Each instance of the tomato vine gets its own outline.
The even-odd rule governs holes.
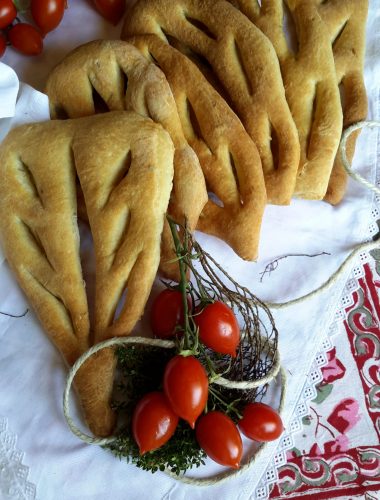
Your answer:
[[[127,409],[126,425],[117,440],[108,447],[114,454],[125,457],[140,467],[152,471],[168,469],[177,474],[185,472],[189,468],[204,463],[204,448],[209,456],[222,465],[238,466],[242,454],[240,434],[236,423],[243,422],[244,432],[271,439],[282,430],[278,425],[274,432],[267,427],[257,433],[255,426],[262,424],[262,419],[252,418],[250,413],[244,411],[248,404],[257,401],[267,388],[240,391],[215,384],[216,380],[222,376],[234,381],[240,381],[263,377],[271,368],[275,358],[277,343],[277,331],[270,313],[266,306],[249,291],[235,282],[197,243],[185,228],[168,219],[172,233],[179,269],[180,280],[178,284],[169,283],[152,308],[155,327],[158,319],[161,327],[158,338],[173,338],[175,348],[160,354],[151,349],[136,346],[118,349],[118,357],[124,381],[121,386],[125,403],[116,403],[117,409]],[[228,303],[228,317],[238,315],[245,334],[233,332],[232,341],[224,351],[216,352],[223,339],[218,338],[217,329],[210,340],[202,331],[202,314],[216,304],[221,304],[214,309],[225,313]],[[174,434],[172,425],[168,431],[160,434],[160,423],[165,416],[173,420],[167,408],[166,403],[180,419]],[[144,407],[145,401],[152,405],[149,412],[140,411],[140,407]],[[220,430],[214,433],[214,421],[220,421]],[[131,415],[137,412],[135,424],[131,427]],[[140,455],[136,439],[144,453]],[[157,415],[157,420],[151,418],[153,413]],[[211,320],[211,330],[216,329]],[[271,422],[281,422],[279,417]],[[141,430],[146,428],[146,437]],[[273,410],[272,415],[279,415]]]

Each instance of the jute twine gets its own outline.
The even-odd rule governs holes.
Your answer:
[[[141,337],[116,337],[97,344],[84,353],[74,364],[70,370],[68,375],[63,398],[63,412],[68,425],[71,431],[79,438],[88,444],[93,444],[101,446],[111,443],[117,439],[115,435],[107,438],[97,438],[84,433],[75,424],[70,415],[70,392],[73,381],[77,372],[84,363],[93,355],[101,350],[106,348],[131,344],[147,345],[164,348],[171,348],[175,347],[175,342]],[[281,368],[278,351],[272,367],[265,377],[251,381],[230,381],[222,377],[213,380],[212,383],[235,389],[253,389],[269,383],[279,375],[281,391],[279,406],[278,410],[280,415],[282,414],[286,395],[286,373],[282,366]],[[166,474],[183,483],[201,486],[205,486],[223,482],[239,475],[246,471],[257,459],[263,452],[265,448],[265,443],[261,443],[254,453],[247,457],[245,461],[240,465],[239,469],[233,470],[228,470],[212,477],[199,478],[186,476],[178,476],[169,470],[165,470]]]
[[[338,268],[321,286],[310,292],[300,297],[281,303],[271,303],[267,302],[266,305],[271,309],[281,309],[302,303],[309,299],[313,298],[336,284],[340,277],[349,267],[359,254],[380,247],[380,241],[373,241],[363,242],[355,246],[348,256]],[[374,184],[368,181],[361,175],[353,171],[347,157],[347,141],[350,135],[356,130],[364,128],[380,128],[380,122],[376,121],[364,121],[353,124],[343,132],[339,149],[343,165],[347,173],[356,181],[376,194],[380,196],[380,189]]]
[[[86,443],[103,446],[114,441],[117,437],[97,438],[83,433],[75,424],[70,415],[70,390],[75,376],[80,367],[95,353],[106,348],[130,344],[147,345],[164,348],[175,348],[174,342],[140,337],[116,337],[97,344],[84,353],[74,364],[69,372],[63,397],[63,410],[65,418],[70,429],[75,435]],[[298,304],[318,295],[335,284],[359,253],[366,252],[380,247],[379,241],[369,241],[357,245],[333,275],[318,288],[298,298],[282,303],[266,303],[270,309],[280,309]],[[256,388],[271,382],[280,374],[280,381],[281,391],[279,407],[279,414],[283,411],[286,392],[286,375],[277,354],[271,369],[263,378],[251,381],[231,381],[222,377],[213,379],[212,383],[234,389],[247,389]],[[178,476],[167,470],[168,475],[184,483],[195,485],[211,485],[225,481],[243,473],[250,467],[264,451],[266,443],[261,443],[254,453],[236,470],[228,470],[212,477],[200,478],[185,476]],[[380,189],[375,185],[353,171],[347,158],[346,145],[348,137],[356,130],[364,128],[375,128],[380,127],[380,122],[372,121],[363,121],[354,124],[345,130],[342,136],[339,150],[344,168],[351,177],[365,187],[380,195]]]

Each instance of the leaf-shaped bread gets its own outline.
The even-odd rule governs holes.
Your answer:
[[[9,264],[48,334],[70,365],[89,345],[89,333],[90,329],[86,294],[82,273],[79,251],[80,240],[76,217],[76,195],[75,182],[76,174],[70,146],[72,135],[70,124],[63,126],[60,122],[25,125],[10,132],[0,147],[0,231],[2,245]]]
[[[76,134],[72,147],[77,171],[84,196],[95,249],[96,275],[95,342],[118,335],[128,335],[142,314],[157,271],[160,255],[159,244],[172,185],[174,149],[170,137],[159,125],[132,112],[111,112],[94,116],[88,119],[89,126]],[[116,320],[115,314],[118,303],[127,289],[124,306]],[[96,147],[88,147],[89,137]]]
[[[197,156],[189,145],[184,136],[174,100],[169,86],[161,70],[155,65],[147,61],[135,47],[123,41],[117,40],[96,40],[83,45],[70,52],[53,70],[49,76],[46,87],[52,118],[74,118],[92,115],[101,112],[128,109],[148,117],[161,124],[168,131],[175,146],[174,167],[174,180],[169,209],[170,215],[179,222],[186,222],[190,231],[195,228],[200,214],[207,200],[207,194],[204,180]],[[163,236],[161,267],[162,274],[175,278],[178,266],[169,262],[174,256],[172,249],[172,240],[169,228],[166,226]]]
[[[265,35],[230,4],[223,0],[182,0],[175,2],[171,0],[139,0],[131,9],[126,17],[121,38],[126,39],[131,36],[146,34],[155,34],[165,42],[173,45],[195,61],[211,82],[223,95],[239,117],[258,148],[265,178],[268,201],[272,203],[283,204],[289,203],[294,189],[299,160],[299,142],[296,128],[286,100],[278,60],[272,45]]]
[[[141,316],[159,264],[161,234],[172,185],[174,148],[168,133],[159,125],[132,112],[114,112],[75,120],[54,121],[22,126],[10,132],[0,148],[0,238],[8,261],[47,333],[70,365],[94,342],[115,334],[128,335]],[[107,435],[113,430],[114,416],[109,404],[112,389],[114,361],[112,351],[103,351],[80,368],[75,380],[88,425],[96,435]],[[90,332],[88,308],[80,261],[79,238],[76,215],[76,170],[85,196],[96,253],[96,288],[94,337]],[[116,307],[125,289],[128,293],[121,313],[113,326]]]
[[[187,140],[199,157],[209,193],[209,200],[201,214],[197,228],[222,239],[228,243],[242,258],[252,260],[256,258],[262,217],[266,201],[265,187],[260,158],[255,145],[236,116],[224,100],[208,82],[197,67],[185,56],[155,35],[146,35],[133,38],[129,41],[138,47],[146,57],[156,62],[165,74],[173,93],[184,132]]]
[[[368,0],[347,0],[343,2],[335,0],[316,0],[318,11],[327,26],[330,36],[335,62],[337,81],[342,93],[343,125],[344,129],[357,122],[365,119],[367,115],[368,104],[364,80],[365,32],[368,9]],[[344,195],[347,183],[347,174],[342,164],[340,155],[337,154],[335,161],[325,200],[333,204],[339,203]],[[347,156],[351,162],[355,149],[356,141],[360,131],[358,130],[349,137],[347,143]]]
[[[289,14],[293,19],[297,40],[295,52],[288,45],[285,30],[284,0],[263,0],[260,6],[256,0],[231,0],[272,42],[280,62],[287,100],[298,131],[300,142],[300,161],[294,195],[296,197],[321,200],[325,196],[341,135],[342,125],[342,114],[339,91],[337,84],[333,53],[327,26],[318,13],[317,7],[313,1],[295,0],[287,0]]]

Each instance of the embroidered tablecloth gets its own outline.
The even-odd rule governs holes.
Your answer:
[[[371,252],[371,260],[362,266],[362,276],[358,280],[358,289],[351,294],[352,304],[345,309],[345,316],[338,334],[331,339],[335,344],[327,352],[327,363],[321,369],[323,379],[316,385],[317,395],[310,403],[309,411],[302,419],[302,429],[294,437],[294,446],[287,451],[287,462],[278,469],[279,479],[271,488],[270,499],[301,498],[327,499],[344,497],[351,498],[358,496],[365,499],[380,498],[380,294],[380,250]]]

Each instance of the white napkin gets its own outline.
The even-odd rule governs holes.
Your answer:
[[[0,118],[9,117],[13,117],[15,113],[15,104],[19,86],[19,82],[16,73],[8,66],[1,62],[0,63],[0,97],[1,95],[0,104]]]
[[[246,499],[251,497],[273,454],[278,443],[271,443],[250,471],[228,482],[205,488],[189,486],[178,483],[160,473],[152,475],[116,459],[103,449],[84,444],[71,434],[63,418],[61,402],[66,373],[64,363],[30,312],[25,318],[15,319],[0,316],[0,338],[2,342],[0,352],[0,414],[8,419],[10,429],[17,435],[19,449],[26,453],[25,462],[30,469],[29,478],[37,487],[37,497],[43,500],[99,499],[112,498],[116,500],[141,498],[187,500],[223,498]],[[222,241],[197,233],[198,240],[226,269],[240,283],[247,286],[260,298],[273,301],[280,301],[296,297],[318,286],[333,273],[353,246],[366,238],[371,215],[372,194],[351,180],[346,197],[337,208],[324,203],[296,200],[288,207],[268,207],[264,218],[260,249],[260,258],[257,263],[242,262]],[[326,333],[336,311],[348,275],[348,271],[332,290],[302,305],[276,314],[281,358],[288,373],[288,395],[284,413],[285,426],[289,424],[322,336]],[[369,93],[370,110],[369,118],[379,120],[378,86],[380,66],[376,51],[376,24],[379,18],[374,0],[371,4],[367,32],[366,82]],[[358,142],[353,165],[369,180],[375,180],[376,169],[377,133],[364,131]],[[5,262],[0,267],[0,310],[21,313],[27,304]],[[17,118],[11,123],[20,122],[21,111],[34,119],[47,119],[47,98],[22,85],[16,108]],[[260,276],[268,262],[283,255],[296,253],[313,254],[320,252],[330,252],[318,257],[290,257],[281,261],[277,269],[270,275]],[[205,475],[220,468],[210,463],[206,468],[194,471],[194,475]],[[38,115],[40,105],[44,111]],[[74,2],[70,9],[77,8]]]
[[[1,142],[11,128],[21,124],[49,120],[49,109],[47,96],[24,83],[20,83],[16,74],[13,69],[0,61],[0,140]]]

